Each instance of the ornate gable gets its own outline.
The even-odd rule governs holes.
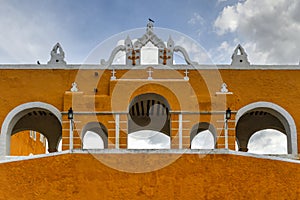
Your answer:
[[[133,42],[128,35],[124,41],[124,45],[120,45],[116,47],[112,52],[109,59],[107,61],[101,60],[101,65],[111,65],[118,52],[125,52],[126,56],[126,66],[136,66],[141,65],[141,60],[142,56],[141,54],[141,50],[147,43],[151,43],[158,48],[158,65],[164,65],[173,66],[173,60],[174,52],[181,52],[187,64],[191,65],[195,64],[190,60],[186,50],[180,46],[175,46],[175,42],[173,40],[170,35],[167,42],[165,42],[157,36],[154,32],[153,26],[153,22],[149,21],[147,25],[146,32],[139,38],[133,43]]]

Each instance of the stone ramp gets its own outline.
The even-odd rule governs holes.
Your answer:
[[[12,161],[0,164],[0,180],[1,184],[0,197],[4,199],[250,199],[300,199],[300,190],[298,186],[300,179],[300,166],[298,161],[289,162],[278,160],[230,154],[213,153],[207,154],[191,153],[166,153],[154,152],[134,153],[90,153],[83,151],[79,153],[70,153],[66,152],[43,156],[34,157],[26,160]]]

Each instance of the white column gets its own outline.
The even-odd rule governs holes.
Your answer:
[[[182,149],[182,114],[179,114],[179,127],[178,131],[179,137],[179,149]]]
[[[8,143],[7,142],[7,137],[6,133],[1,133],[0,138],[0,156],[4,156],[9,155],[7,148],[7,144],[10,144]]]
[[[120,118],[119,114],[116,114],[115,117],[115,140],[116,140],[115,144],[115,148],[118,149],[119,149],[119,126],[120,128],[119,124],[120,122]]]
[[[73,121],[74,120],[70,119],[70,129],[69,144],[69,149],[72,150],[73,150]]]
[[[225,133],[224,131],[225,137],[225,149],[228,149],[228,121],[225,116]]]

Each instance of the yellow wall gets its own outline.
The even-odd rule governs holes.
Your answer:
[[[24,156],[40,154],[44,154],[46,151],[46,145],[45,138],[44,138],[42,143],[40,140],[41,134],[40,134],[36,132],[36,139],[30,136],[30,131],[24,131],[13,135],[11,138],[11,155],[14,156]]]
[[[17,106],[24,103],[36,101],[48,103],[56,107],[62,111],[67,111],[69,107],[73,106],[74,111],[110,111],[112,107],[116,111],[126,111],[131,99],[136,95],[149,92],[154,92],[160,94],[166,98],[170,104],[172,110],[183,109],[189,109],[194,110],[209,111],[214,105],[214,110],[223,110],[228,107],[235,111],[248,104],[260,101],[272,102],[284,108],[293,118],[297,127],[300,127],[300,105],[299,94],[300,82],[298,78],[300,75],[300,70],[209,70],[189,71],[189,83],[192,89],[186,90],[186,85],[181,82],[175,83],[171,82],[162,84],[158,82],[152,82],[157,85],[144,85],[145,81],[135,82],[126,82],[110,81],[111,70],[62,70],[58,69],[28,70],[0,70],[1,75],[0,86],[1,95],[0,108],[0,124],[11,110]],[[219,91],[222,82],[225,82],[233,95],[227,95],[227,101],[225,105],[224,101],[224,97],[217,96],[213,93],[209,93],[204,80],[209,80],[211,91]],[[147,77],[146,69],[136,70],[131,74],[126,70],[117,70],[117,78],[131,78],[138,77],[146,79]],[[153,78],[169,78],[174,75],[167,70],[154,70]],[[71,89],[72,82],[76,81],[79,89],[82,93],[75,94],[65,93]],[[183,104],[178,99],[181,90],[190,94]],[[113,126],[108,124],[108,117],[97,116],[96,120],[100,120],[106,127]],[[82,123],[76,125],[82,127],[91,119],[88,117],[80,116]],[[195,118],[194,121],[212,120],[208,117],[203,116],[202,118]],[[189,99],[197,100],[196,104],[190,105]],[[94,87],[98,87],[98,91],[94,97]],[[215,78],[219,73],[221,74],[222,80]],[[184,69],[178,72],[184,77]],[[63,124],[63,128],[68,128],[68,124]],[[188,128],[192,128],[193,124],[187,124]],[[115,100],[122,96],[122,101]],[[121,89],[125,92],[114,92]],[[300,143],[300,136],[298,136],[298,143]],[[67,121],[66,116],[64,116],[63,120]],[[194,95],[192,90],[196,91],[196,95]],[[98,76],[95,76],[95,72],[98,72]],[[110,102],[116,102],[112,106]],[[63,138],[63,144],[67,140]],[[175,91],[177,85],[179,89]],[[217,117],[214,121],[218,121]]]
[[[248,199],[300,199],[299,183],[300,179],[300,171],[299,164],[272,160],[231,155],[207,155],[185,154],[163,168],[145,173],[127,173],[110,167],[118,165],[128,169],[140,168],[149,169],[154,165],[164,160],[179,155],[169,154],[105,154],[94,156],[90,154],[70,154],[23,161],[0,164],[0,182],[1,186],[0,195],[3,199],[133,199]],[[106,158],[108,166],[98,160]]]

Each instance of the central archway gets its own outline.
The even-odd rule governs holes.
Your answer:
[[[135,97],[131,102],[129,106],[128,134],[138,131],[145,130],[151,130],[161,132],[169,136],[171,135],[170,111],[169,102],[162,96],[154,93],[146,93],[148,94],[143,94]]]
[[[6,117],[3,123],[1,130],[1,153],[4,155],[10,155],[10,142],[11,136],[17,133],[25,130],[29,130],[36,131],[43,134],[47,138],[49,150],[49,152],[53,152],[57,151],[58,145],[60,140],[62,136],[62,129],[61,114],[59,110],[53,106],[49,104],[41,102],[30,102],[18,106],[11,111]]]
[[[148,93],[146,94],[138,95],[132,100],[129,106],[128,127],[128,148],[141,149],[151,149],[170,148],[171,125],[170,114],[170,107],[168,102],[163,96],[153,93]]]

